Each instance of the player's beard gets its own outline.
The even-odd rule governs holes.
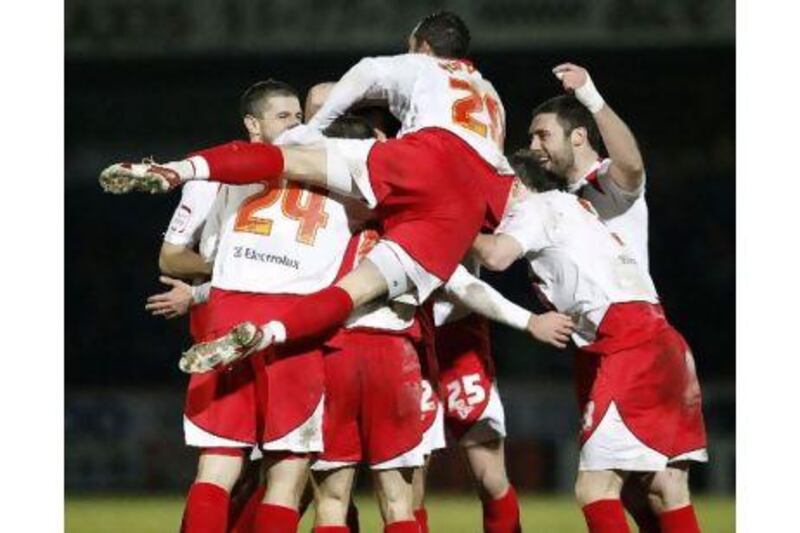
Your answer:
[[[558,151],[547,151],[548,160],[541,164],[543,168],[554,175],[561,180],[563,180],[565,185],[568,185],[568,176],[571,169],[573,168],[575,160],[574,154],[569,145],[565,145],[564,148]]]

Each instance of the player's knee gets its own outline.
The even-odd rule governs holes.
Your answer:
[[[230,491],[238,479],[242,470],[243,458],[239,457],[225,455],[203,454],[200,458],[197,471],[196,482],[212,483]]]
[[[656,473],[650,486],[650,498],[654,505],[664,510],[668,510],[678,508],[687,505],[691,502],[688,480],[688,469],[682,468],[674,468],[670,467],[661,472]]]
[[[478,481],[481,492],[486,496],[492,499],[497,499],[502,497],[507,491],[510,485],[509,481],[504,468],[495,466],[495,467],[485,469]]]

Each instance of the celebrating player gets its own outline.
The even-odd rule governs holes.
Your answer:
[[[387,97],[392,111],[403,123],[400,138],[380,143],[370,141],[326,140],[323,148],[296,148],[234,143],[198,152],[191,159],[161,166],[117,164],[102,172],[101,182],[107,190],[122,192],[133,189],[164,191],[188,179],[212,179],[237,184],[284,177],[362,197],[373,205],[385,231],[379,243],[356,269],[333,286],[310,296],[299,307],[262,327],[244,323],[221,341],[193,349],[184,357],[184,369],[201,372],[213,366],[240,358],[259,348],[313,336],[343,322],[354,308],[385,294],[392,297],[412,290],[420,302],[450,277],[481,227],[493,227],[499,220],[507,202],[512,181],[511,170],[501,150],[504,133],[504,113],[500,100],[490,83],[465,59],[470,33],[458,16],[443,11],[423,19],[409,38],[410,54],[364,59],[343,76],[309,126],[321,130],[358,100],[373,95]]]
[[[642,158],[635,139],[629,128],[604,101],[585,68],[569,63],[554,67],[553,72],[569,94],[553,98],[539,105],[534,111],[530,128],[532,153],[540,164],[563,180],[568,190],[591,202],[601,219],[628,244],[642,267],[648,270],[648,211],[644,194],[645,178]],[[658,516],[665,508],[662,484],[652,482],[648,476],[629,475],[622,492],[624,505],[643,531],[657,533],[660,529]],[[680,464],[667,466],[669,476],[685,477]],[[599,157],[601,144],[605,144],[609,157],[605,159]]]
[[[589,202],[560,191],[542,192],[512,206],[494,236],[480,235],[475,244],[482,262],[492,269],[503,270],[519,257],[526,257],[543,293],[557,310],[574,316],[577,326],[572,338],[579,349],[576,360],[576,386],[583,417],[580,439],[581,449],[576,494],[591,533],[628,531],[619,495],[625,478],[634,472],[645,476],[659,489],[664,507],[659,517],[661,530],[667,533],[699,531],[689,495],[688,482],[688,461],[707,461],[705,428],[702,415],[700,392],[689,347],[681,335],[666,321],[650,276],[638,262],[634,250],[602,223]],[[555,186],[533,162],[523,174],[533,190],[545,191]]]

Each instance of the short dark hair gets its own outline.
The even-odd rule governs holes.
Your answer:
[[[267,98],[277,96],[299,97],[297,91],[287,83],[269,78],[269,79],[257,82],[247,88],[240,98],[240,112],[243,119],[247,115],[259,116],[261,110],[260,107]]]
[[[513,168],[516,175],[525,186],[539,192],[544,192],[552,190],[565,190],[566,183],[553,173],[546,170],[539,164],[533,155],[532,151],[528,149],[520,149],[511,156],[509,161]]]
[[[438,11],[423,18],[415,29],[413,35],[419,41],[427,42],[434,54],[439,57],[456,59],[465,57],[468,53],[470,41],[470,32],[463,20],[457,14],[447,11]]]
[[[322,133],[327,137],[357,139],[365,139],[376,138],[373,129],[367,120],[362,117],[351,114],[346,114],[339,117],[326,128]]]
[[[542,114],[549,113],[554,113],[565,132],[568,136],[575,128],[582,127],[586,129],[589,143],[594,150],[601,152],[604,148],[599,130],[591,112],[572,95],[560,95],[544,102],[538,106],[533,110],[532,117]]]

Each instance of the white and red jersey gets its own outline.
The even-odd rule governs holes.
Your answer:
[[[171,244],[188,248],[192,248],[199,243],[200,254],[208,261],[213,255],[216,244],[216,236],[214,232],[206,229],[206,222],[212,209],[221,184],[204,181],[189,181],[182,188],[180,202],[171,219],[167,230],[164,235],[164,241]]]
[[[391,111],[402,123],[397,137],[426,128],[434,127],[448,130],[467,142],[482,158],[502,174],[514,174],[503,153],[505,130],[505,109],[492,84],[468,61],[438,58],[422,54],[403,54],[401,55],[364,58],[347,72],[336,85],[323,106],[308,123],[311,128],[323,130],[355,103],[364,98],[387,100]]]
[[[572,315],[578,323],[572,338],[579,347],[592,343],[605,314],[612,304],[627,302],[641,302],[658,303],[657,293],[649,274],[638,261],[633,249],[624,244],[599,218],[592,206],[584,199],[558,190],[533,195],[511,206],[495,233],[507,234],[520,244],[544,295],[560,312]]]
[[[604,159],[595,163],[581,180],[570,186],[570,191],[589,201],[597,212],[601,220],[626,243],[644,270],[649,271],[648,238],[648,210],[644,195],[644,180],[637,191],[627,191],[619,187],[608,174],[612,159]]]
[[[223,186],[215,209],[220,228],[220,238],[213,271],[212,286],[220,289],[246,292],[282,294],[306,294],[326,288],[335,280],[354,227],[359,224],[359,205],[356,201],[343,199],[327,191],[281,181],[277,183],[242,186]]]

